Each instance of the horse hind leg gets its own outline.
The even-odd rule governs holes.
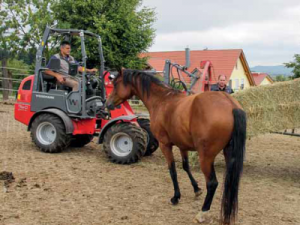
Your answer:
[[[205,176],[206,182],[207,193],[205,199],[201,212],[197,214],[195,218],[196,222],[197,222],[201,223],[206,221],[208,217],[208,213],[210,209],[213,198],[218,185],[217,177],[216,176],[214,166],[214,159],[213,159],[206,157],[202,157],[204,158],[200,159],[200,163],[201,169]]]
[[[168,166],[171,178],[173,182],[174,190],[174,195],[171,199],[171,201],[173,205],[177,205],[181,196],[181,195],[177,178],[177,174],[176,169],[174,158],[172,150],[172,146],[170,146],[164,145],[160,143],[160,147],[165,157],[168,164]]]
[[[182,165],[184,170],[188,175],[192,185],[194,189],[195,197],[197,197],[201,195],[202,194],[202,190],[199,187],[190,170],[189,163],[188,152],[186,151],[180,150],[180,151],[182,158]]]

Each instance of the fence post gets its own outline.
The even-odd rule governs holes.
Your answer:
[[[8,74],[9,80],[8,78],[8,83],[9,89],[8,87],[9,91],[9,95],[10,97],[13,93],[13,79],[12,81],[13,76],[12,72],[9,70],[8,69]]]
[[[7,61],[7,59],[6,58],[2,58],[2,74],[3,78],[8,78]],[[8,79],[3,79],[2,81],[2,85],[3,89],[9,89],[9,83]],[[3,90],[3,100],[8,100],[9,96],[9,91],[7,90]]]

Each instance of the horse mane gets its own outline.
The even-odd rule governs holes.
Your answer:
[[[148,98],[149,97],[151,84],[153,83],[168,90],[168,94],[174,94],[181,93],[181,91],[175,90],[161,81],[150,73],[139,70],[138,70],[127,69],[123,70],[123,84],[126,86],[130,84],[137,86],[138,84],[138,80],[140,81],[139,86],[142,91],[142,95],[146,94]],[[120,74],[114,79],[117,80],[117,77],[121,75]]]

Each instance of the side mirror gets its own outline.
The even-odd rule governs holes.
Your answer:
[[[52,60],[51,58],[48,64],[48,69],[55,71],[59,71],[60,69],[60,60],[56,58],[52,58]]]

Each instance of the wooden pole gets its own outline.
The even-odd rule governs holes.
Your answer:
[[[13,94],[13,90],[12,92],[13,88],[12,73],[9,69],[8,71],[8,78],[9,78],[8,82],[9,96],[12,96]]]
[[[4,79],[2,81],[2,88],[5,89],[9,89],[9,82],[7,78],[8,78],[7,61],[6,57],[5,59],[4,57],[2,60],[2,75]],[[9,92],[8,90],[4,90],[2,91],[3,95],[3,100],[8,100],[9,96]]]

